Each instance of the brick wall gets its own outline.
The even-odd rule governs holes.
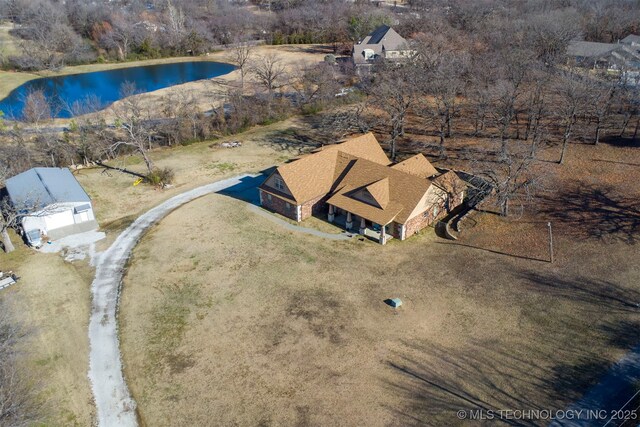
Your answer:
[[[301,220],[307,219],[315,213],[321,212],[325,207],[325,203],[328,195],[321,195],[316,198],[306,202],[301,205]]]
[[[260,189],[259,192],[260,192],[261,206],[267,209],[282,215],[293,220],[297,220],[296,213],[296,205],[290,203],[285,200],[264,191]]]
[[[449,211],[445,207],[445,202],[439,203],[438,213],[437,217],[433,218],[433,207],[426,211],[408,220],[405,225],[406,227],[405,238],[407,238],[440,219],[448,215],[448,213],[463,202],[463,198],[457,193],[450,201]]]

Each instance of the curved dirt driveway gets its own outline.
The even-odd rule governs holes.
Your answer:
[[[89,326],[90,357],[89,378],[91,382],[97,413],[98,427],[122,427],[137,426],[135,403],[131,397],[123,376],[119,345],[116,316],[119,293],[125,265],[135,245],[149,228],[175,209],[199,197],[241,184],[241,180],[249,175],[243,175],[199,187],[173,197],[145,213],[119,235],[113,244],[97,258],[95,276],[92,286],[92,309]]]

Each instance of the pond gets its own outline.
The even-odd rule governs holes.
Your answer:
[[[25,101],[28,94],[38,90],[43,90],[48,102],[52,105],[52,116],[60,118],[70,118],[76,114],[81,113],[79,107],[86,104],[87,99],[92,98],[94,104],[98,103],[100,109],[105,108],[114,102],[122,98],[121,93],[122,84],[126,82],[133,82],[137,93],[148,92],[188,82],[216,77],[226,74],[234,70],[233,66],[229,64],[209,61],[193,61],[132,67],[78,74],[41,78],[29,81],[12,91],[9,96],[0,101],[0,111],[4,112],[7,117],[21,119]]]

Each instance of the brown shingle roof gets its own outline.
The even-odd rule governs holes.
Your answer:
[[[452,194],[462,191],[467,188],[467,184],[461,179],[458,176],[454,171],[450,170],[440,175],[431,181],[438,187]]]
[[[433,166],[421,153],[416,155],[396,164],[392,166],[392,168],[414,175],[418,176],[422,178],[428,178],[433,176],[437,174],[437,170]]]
[[[338,190],[328,201],[330,204],[381,224],[386,224],[393,220],[400,223],[404,223],[430,187],[432,181],[417,176],[363,159],[357,159],[341,181],[337,186]],[[359,189],[368,188],[373,184],[385,180],[388,186],[389,200],[385,208],[380,208],[356,199],[353,194]]]
[[[329,145],[321,148],[312,154],[303,157],[290,163],[278,167],[277,171],[285,182],[296,202],[300,204],[330,192],[334,184],[356,158],[361,158],[387,166],[390,162],[374,136],[369,133],[348,140],[339,144]],[[271,192],[274,190],[263,183],[261,187]]]
[[[403,210],[403,206],[394,201],[390,201],[388,205],[383,209],[373,205],[355,199],[350,195],[359,190],[351,186],[345,186],[342,191],[333,195],[327,202],[332,205],[348,211],[360,217],[363,217],[378,224],[386,225],[395,219],[398,214]]]
[[[428,201],[428,191],[433,184],[449,192],[458,191],[460,180],[453,171],[431,179],[437,172],[424,156],[417,155],[390,167],[389,160],[373,135],[369,133],[338,144],[323,147],[314,153],[279,167],[276,172],[281,176],[296,203],[301,204],[321,196],[332,194],[328,201],[332,205],[382,225],[395,221],[402,224],[406,222],[414,212],[420,212]],[[261,187],[262,189],[290,201],[289,195],[284,195],[267,185],[269,177]]]
[[[359,136],[350,138],[340,142],[338,144],[328,145],[320,148],[315,152],[321,152],[326,151],[337,150],[342,152],[359,158],[363,158],[380,164],[387,165],[391,163],[373,134],[370,132]]]
[[[367,186],[366,189],[382,209],[385,209],[389,202],[389,178],[384,178]]]

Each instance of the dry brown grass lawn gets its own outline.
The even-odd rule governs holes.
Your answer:
[[[607,193],[618,206],[594,206],[590,218],[578,209],[558,209],[563,203],[572,207],[581,196],[568,185],[552,195],[553,207],[534,215],[505,221],[489,213],[475,215],[459,242],[442,241],[429,230],[405,242],[393,242],[384,247],[366,241],[334,242],[287,231],[247,210],[242,202],[219,195],[207,196],[169,215],[137,247],[124,286],[120,319],[126,374],[144,425],[435,425],[469,425],[456,419],[457,409],[560,409],[579,396],[637,340],[637,304],[640,300],[638,248],[626,239],[640,232],[636,212],[628,200],[637,200],[639,190],[620,186]],[[607,168],[598,159],[639,158],[634,149],[604,146],[571,146],[569,163],[557,173],[563,183],[602,185],[621,173],[627,181],[640,178],[640,167],[612,164]],[[546,221],[551,218],[556,224],[557,263],[546,263]],[[404,306],[396,312],[382,301],[393,296],[403,298]],[[620,228],[608,226],[613,219]]]
[[[88,361],[88,324],[90,305],[90,287],[94,271],[86,261],[67,263],[60,255],[38,253],[23,246],[18,236],[12,238],[18,250],[8,255],[0,253],[0,266],[3,271],[14,270],[21,278],[18,284],[0,292],[0,297],[7,299],[15,309],[17,319],[29,333],[29,337],[24,343],[25,359],[24,370],[42,385],[40,396],[46,403],[44,416],[48,425],[73,426],[92,425],[94,410],[89,382],[87,377]],[[298,120],[290,120],[269,126],[260,127],[233,138],[243,142],[243,147],[225,150],[217,145],[221,141],[204,143],[153,152],[152,156],[159,166],[172,166],[176,172],[176,182],[173,188],[161,191],[145,185],[133,186],[135,177],[115,171],[105,174],[102,169],[87,169],[79,171],[76,176],[93,199],[97,217],[108,238],[97,244],[97,250],[104,250],[122,230],[140,214],[169,197],[197,186],[244,172],[257,172],[297,154],[296,150],[289,151],[275,148],[270,142],[271,136],[299,126]],[[136,157],[113,163],[137,171],[143,171],[144,167]]]
[[[17,284],[2,291],[1,297],[7,301],[23,327],[27,337],[21,344],[20,349],[24,355],[22,368],[26,376],[34,382],[40,400],[44,403],[43,420],[45,425],[64,426],[86,426],[91,424],[94,410],[91,402],[92,396],[87,376],[88,358],[88,335],[87,331],[90,306],[90,285],[93,272],[85,263],[67,263],[59,255],[38,253],[19,244],[19,237],[13,236],[17,249],[13,254],[0,256],[0,260],[3,269],[15,271],[21,278]]]

